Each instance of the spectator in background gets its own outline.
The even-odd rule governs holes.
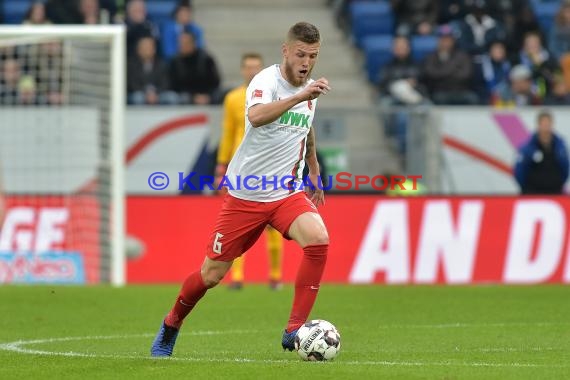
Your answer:
[[[30,75],[26,74],[26,75],[21,76],[20,80],[18,84],[18,99],[17,103],[20,105],[35,105],[39,104],[39,100],[37,94],[37,85],[34,77]]]
[[[39,85],[41,91],[41,86],[45,86],[45,91],[47,94],[47,103],[53,105],[59,105],[69,100],[65,98],[63,84],[65,72],[63,44],[60,42],[50,42],[43,45],[43,49],[45,52],[44,65],[40,64],[39,77]]]
[[[94,23],[101,24],[110,24],[114,22],[115,15],[117,14],[117,0],[80,0],[80,4],[79,6],[80,12],[83,16],[83,24],[90,24]],[[97,9],[97,13],[95,16],[95,7]]]
[[[566,54],[570,53],[570,3],[567,2],[562,4],[555,18],[555,21],[550,33],[549,40],[549,49],[557,60],[559,60]]]
[[[77,0],[47,0],[46,5],[46,12],[48,19],[49,19],[56,24],[81,24],[82,22],[81,14],[79,12]]]
[[[509,43],[507,46],[509,49],[509,53],[513,52],[516,54],[522,47],[524,43],[524,39],[527,34],[534,31],[540,35],[540,25],[529,1],[528,3],[516,11],[515,30],[512,35],[512,38],[509,38]]]
[[[535,105],[539,105],[542,103],[541,99],[535,92],[532,81],[532,74],[529,68],[521,64],[512,68],[509,74],[510,81],[499,84],[493,93],[491,99],[491,104],[497,107],[530,106]]]
[[[185,103],[198,104],[202,105],[218,103],[220,101],[218,91],[220,84],[220,76],[214,59],[203,49],[197,47],[194,36],[190,33],[184,32],[179,36],[179,54],[172,60],[170,68],[171,82],[174,90],[182,97],[181,101]]]
[[[462,19],[466,14],[466,6],[464,0],[439,0],[439,7],[438,24],[443,25],[448,24],[456,20]]]
[[[424,68],[424,81],[431,95],[433,102],[437,104],[460,105],[472,105],[478,103],[477,95],[470,89],[473,70],[471,57],[455,46],[455,40],[452,29],[448,24],[440,27],[438,32],[439,38],[437,50],[426,57]]]
[[[394,57],[392,61],[382,68],[380,72],[380,82],[379,86],[380,94],[380,102],[382,106],[403,105],[414,105],[425,102],[425,92],[419,81],[421,72],[419,66],[413,60],[411,56],[410,42],[407,37],[402,36],[394,37],[392,51]],[[385,132],[388,137],[393,138],[397,149],[400,154],[406,152],[406,133],[409,115],[408,112],[395,109],[389,109],[384,115]]]
[[[174,20],[165,23],[161,32],[161,40],[162,54],[165,59],[171,59],[180,50],[178,45],[180,35],[185,32],[190,33],[194,36],[195,44],[198,48],[202,49],[205,47],[202,29],[192,21],[192,10],[190,6],[186,4],[179,4],[175,10],[174,15]]]
[[[90,25],[95,25],[101,23],[100,17],[99,0],[80,0],[79,5],[79,12],[81,16],[83,24]]]
[[[393,41],[392,52],[394,57],[391,62],[384,66],[380,71],[380,79],[379,88],[382,99],[387,99],[392,104],[418,104],[424,99],[423,90],[419,82],[421,73],[419,65],[413,61],[411,54],[410,43],[407,37],[400,36],[396,36]]]
[[[482,104],[489,104],[491,95],[501,83],[509,81],[509,73],[511,68],[511,64],[507,58],[506,45],[501,41],[496,41],[491,44],[487,53],[481,56],[481,60],[475,66],[475,84],[477,92]]]
[[[29,72],[34,72],[37,82],[37,92],[40,103],[45,104],[58,105],[64,103],[63,94],[63,80],[65,68],[62,43],[58,41],[53,41],[40,44],[37,53],[37,58],[30,60],[33,64],[28,67]]]
[[[512,43],[516,45],[517,52],[521,47],[522,37],[516,34],[521,32],[521,26],[524,30],[522,35],[529,31],[538,29],[538,24],[530,6],[529,0],[499,0],[497,1],[488,1],[488,12],[491,17],[499,22],[503,27],[505,31],[506,37],[505,41],[510,45]],[[509,45],[508,48],[509,55],[512,55],[513,50]]]
[[[492,41],[501,40],[505,40],[506,36],[504,29],[498,22],[487,14],[487,4],[485,0],[474,0],[472,5],[469,8],[469,13],[465,16],[463,20],[457,22],[457,26],[459,33],[458,45],[470,54],[476,56],[484,53],[486,49]]]
[[[396,33],[400,35],[406,35],[408,36],[416,34],[423,35],[427,35],[432,34],[437,22],[438,12],[438,0],[391,0],[391,5],[396,17],[397,23]]]
[[[108,24],[117,11],[116,0],[47,0],[46,5],[46,12],[49,19],[56,24],[94,24],[99,23]]]
[[[126,11],[126,17],[125,22],[127,31],[127,35],[126,39],[127,43],[127,57],[133,57],[136,53],[138,42],[141,38],[151,37],[158,41],[159,37],[158,29],[147,17],[146,5],[144,0],[132,0],[127,4]]]
[[[544,98],[550,91],[554,77],[560,70],[558,63],[547,50],[543,47],[540,34],[536,32],[530,32],[525,36],[523,49],[519,54],[517,63],[524,65],[531,70],[534,83],[538,96]]]
[[[553,117],[548,111],[539,112],[537,119],[538,126],[536,131],[526,144],[519,148],[517,160],[514,169],[515,178],[520,187],[522,194],[562,194],[564,185],[568,178],[569,170],[569,162],[567,150],[564,140],[553,131]]]
[[[17,60],[10,58],[4,60],[0,80],[0,104],[5,105],[14,105],[18,103],[18,98],[19,84],[21,77],[21,69]]]
[[[570,105],[570,94],[564,78],[559,75],[555,77],[553,85],[551,94],[549,94],[545,100],[544,104],[554,106],[561,106]]]
[[[567,88],[570,88],[570,53],[565,55],[564,55],[562,59],[561,60],[562,74]]]
[[[22,73],[22,68],[18,60],[12,58],[4,59],[1,75],[0,73],[0,105],[21,105],[38,104],[38,99],[37,95],[35,78],[31,75]]]
[[[41,1],[36,1],[31,5],[26,14],[23,23],[25,25],[39,25],[52,24],[46,17],[46,12],[44,3]]]
[[[128,100],[129,104],[134,104],[138,105],[147,104],[178,104],[178,98],[175,92],[169,90],[168,75],[165,64],[156,55],[156,41],[151,37],[144,37],[139,40],[137,47],[137,55],[129,59],[128,63],[127,78],[127,84]]]

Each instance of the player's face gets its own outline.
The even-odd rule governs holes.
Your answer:
[[[313,68],[317,60],[320,47],[320,43],[309,44],[299,41],[293,41],[283,45],[283,51],[285,70],[287,80],[296,86],[301,86],[309,79]]]
[[[248,58],[243,61],[241,68],[241,73],[244,80],[246,84],[249,84],[254,77],[256,75],[262,70],[263,64],[261,60],[256,58]]]

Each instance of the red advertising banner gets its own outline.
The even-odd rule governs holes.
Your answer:
[[[100,212],[98,203],[94,197],[78,195],[70,196],[22,195],[5,197],[6,211],[0,231],[0,283],[61,283],[78,284],[99,282],[100,272]]]
[[[323,282],[351,283],[428,284],[463,284],[486,283],[520,284],[529,283],[570,283],[570,246],[569,242],[570,200],[566,197],[463,197],[441,198],[394,198],[375,196],[328,196],[326,205],[319,209],[328,228],[331,242]],[[127,280],[131,283],[180,282],[203,262],[207,242],[221,203],[221,197],[187,196],[165,197],[143,197],[131,196],[128,200],[128,231],[130,239],[139,241],[139,256],[129,259]],[[266,281],[268,270],[264,236],[246,255],[245,271],[246,281]],[[303,251],[293,241],[285,243],[283,265],[284,281],[293,281]]]

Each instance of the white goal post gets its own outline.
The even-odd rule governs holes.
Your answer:
[[[126,60],[125,29],[123,25],[71,26],[47,25],[27,26],[0,26],[0,93],[0,163],[1,183],[8,201],[13,203],[15,212],[7,214],[0,243],[0,251],[27,252],[21,259],[42,254],[33,250],[57,250],[73,252],[80,256],[82,283],[109,282],[117,287],[126,283],[125,256],[125,152],[124,148],[126,93]],[[51,238],[42,215],[35,217],[35,232],[29,242],[16,232],[4,231],[16,222],[15,210],[23,212],[28,205],[31,210],[55,205],[61,206],[64,216],[60,219],[75,226],[53,227]],[[0,282],[25,282],[39,273],[24,274],[20,268],[11,271],[8,279]],[[58,54],[42,55],[43,48],[48,51],[54,47]],[[12,258],[6,258],[5,266],[15,265]],[[50,282],[42,276],[34,282]],[[89,254],[80,251],[89,245]]]

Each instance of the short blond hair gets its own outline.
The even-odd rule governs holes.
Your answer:
[[[300,41],[308,44],[312,44],[320,42],[320,32],[316,26],[307,22],[298,22],[289,29],[287,36],[288,42],[296,41]]]

